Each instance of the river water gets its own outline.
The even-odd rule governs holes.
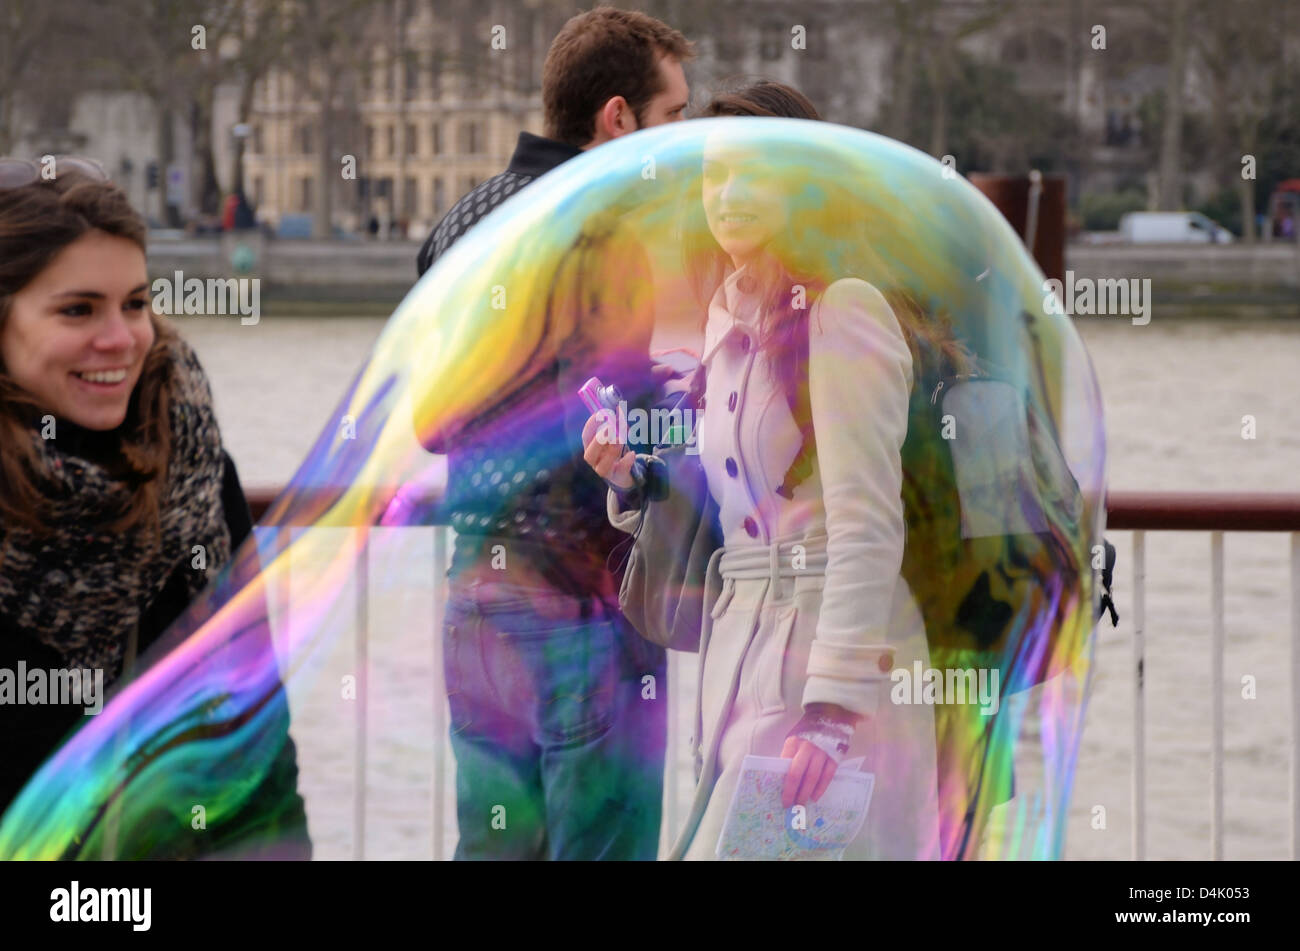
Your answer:
[[[1075,318],[1101,382],[1109,446],[1109,486],[1114,490],[1300,491],[1300,324],[1280,321],[1162,321],[1159,314],[1145,327],[1109,318]],[[1210,857],[1210,540],[1206,533],[1155,533],[1146,538],[1147,856],[1163,860]],[[1280,533],[1239,533],[1226,537],[1225,778],[1225,856],[1230,859],[1287,859],[1289,740],[1289,537]],[[435,681],[432,618],[432,545],[427,541],[376,546],[371,577],[409,577],[401,600],[371,600],[371,697],[366,754],[365,856],[424,859],[433,856],[433,776],[441,776],[446,805],[441,822],[448,854],[455,837],[451,758],[435,767],[440,726],[430,685]],[[224,437],[247,487],[280,486],[290,478],[384,325],[380,318],[265,318],[254,327],[219,318],[181,318],[176,323],[194,345],[211,379]],[[1119,551],[1115,594],[1121,618],[1118,628],[1102,623],[1068,829],[1067,858],[1128,858],[1133,814],[1129,790],[1133,728],[1131,532],[1108,532]],[[312,689],[290,690],[303,782],[318,858],[347,858],[353,854],[354,705],[339,701],[336,676],[351,669],[352,645],[340,642],[312,661],[323,672]],[[693,657],[684,657],[676,683],[689,683]],[[1256,439],[1242,438],[1243,416],[1255,419]],[[661,347],[686,342],[679,333],[656,341]],[[689,769],[683,766],[678,783],[686,794]],[[678,762],[685,764],[684,733]]]

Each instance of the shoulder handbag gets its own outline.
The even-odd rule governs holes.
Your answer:
[[[682,445],[659,448],[654,454],[662,468],[660,476],[668,485],[662,498],[644,500],[620,588],[619,601],[624,616],[644,638],[667,649],[698,652],[710,577],[713,556],[723,548],[718,508],[708,489],[707,480],[698,455],[687,453]]]
[[[653,455],[642,456],[654,487],[643,490],[639,519],[632,536],[631,549],[620,586],[619,599],[623,615],[644,638],[666,649],[698,652],[706,606],[711,603],[708,588],[718,577],[712,567],[723,546],[719,507],[709,491],[706,474],[690,440],[677,440],[655,447]],[[676,408],[698,411],[704,387],[703,368],[696,368],[690,390],[675,401]]]

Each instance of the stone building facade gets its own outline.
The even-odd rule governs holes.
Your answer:
[[[505,166],[519,129],[541,132],[540,74],[547,47],[573,8],[547,0],[487,1],[473,6],[435,2],[395,2],[358,37],[356,67],[341,85],[348,92],[342,131],[335,133],[334,158],[356,157],[356,179],[332,177],[334,224],[348,230],[364,230],[372,217],[387,231],[388,222],[403,223],[410,236],[421,236],[461,194]],[[1022,4],[984,28],[968,29],[990,5],[979,0],[944,0],[928,26],[951,34],[960,52],[1010,68],[1020,88],[1042,95],[1079,128],[1082,148],[1071,164],[1071,191],[1112,188],[1148,174],[1137,104],[1164,83],[1164,69],[1145,54],[1159,45],[1158,25],[1121,3],[1084,3],[1078,0]],[[791,83],[805,92],[830,120],[896,134],[887,121],[904,22],[893,0],[721,0],[713,4],[645,3],[640,6],[681,28],[696,44],[699,56],[687,69],[697,104],[718,86],[761,76]],[[261,216],[273,222],[284,214],[312,214],[320,177],[319,110],[288,69],[276,69],[258,85],[244,161],[246,187]],[[1108,30],[1106,51],[1091,48],[1092,29],[1100,22]],[[1204,104],[1193,63],[1188,96]]]

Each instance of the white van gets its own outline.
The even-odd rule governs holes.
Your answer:
[[[1119,229],[1122,240],[1131,243],[1212,243],[1225,244],[1234,241],[1234,236],[1226,229],[1199,212],[1129,212],[1121,218]]]

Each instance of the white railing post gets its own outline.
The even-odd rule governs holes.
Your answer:
[[[678,717],[681,691],[680,674],[681,666],[677,651],[668,650],[666,667],[668,704],[667,718],[666,769],[666,806],[662,828],[663,851],[670,849],[675,839],[677,827],[679,786],[678,781]]]
[[[433,626],[433,648],[434,658],[432,694],[433,702],[432,850],[434,861],[445,859],[445,838],[444,834],[446,802],[445,782],[446,768],[447,725],[444,716],[445,710],[442,641],[447,593],[446,575],[448,544],[447,528],[435,524],[433,528],[433,568],[434,574],[432,588],[434,595]]]
[[[358,862],[365,858],[366,775],[368,732],[367,716],[368,694],[368,559],[369,549],[367,539],[369,528],[363,525],[357,532],[357,554],[355,574],[356,594],[356,619],[357,631],[355,656],[356,674],[356,712],[354,766],[355,771],[354,792],[354,828],[353,859]]]
[[[1212,737],[1211,764],[1211,860],[1218,861],[1223,860],[1223,760],[1224,752],[1223,729],[1224,714],[1223,689],[1225,636],[1224,631],[1224,537],[1223,531],[1212,531],[1211,536],[1212,605],[1211,684]]]
[[[1290,536],[1291,544],[1290,560],[1291,574],[1291,637],[1290,655],[1291,665],[1291,754],[1290,758],[1291,854],[1291,860],[1300,859],[1300,532],[1292,532]]]
[[[1144,654],[1145,612],[1145,531],[1134,531],[1133,542],[1134,578],[1134,652],[1133,656],[1134,682],[1134,733],[1131,795],[1133,819],[1131,851],[1133,860],[1140,861],[1145,859],[1145,775]]]
[[[281,564],[280,581],[268,594],[268,602],[273,600],[277,610],[276,615],[278,622],[279,642],[276,646],[273,633],[273,643],[277,648],[277,663],[282,682],[288,683],[291,658],[290,646],[293,642],[291,636],[290,612],[292,603],[291,576],[292,561],[289,552],[292,542],[292,525],[282,525],[271,529],[274,533],[274,552],[271,560]]]

